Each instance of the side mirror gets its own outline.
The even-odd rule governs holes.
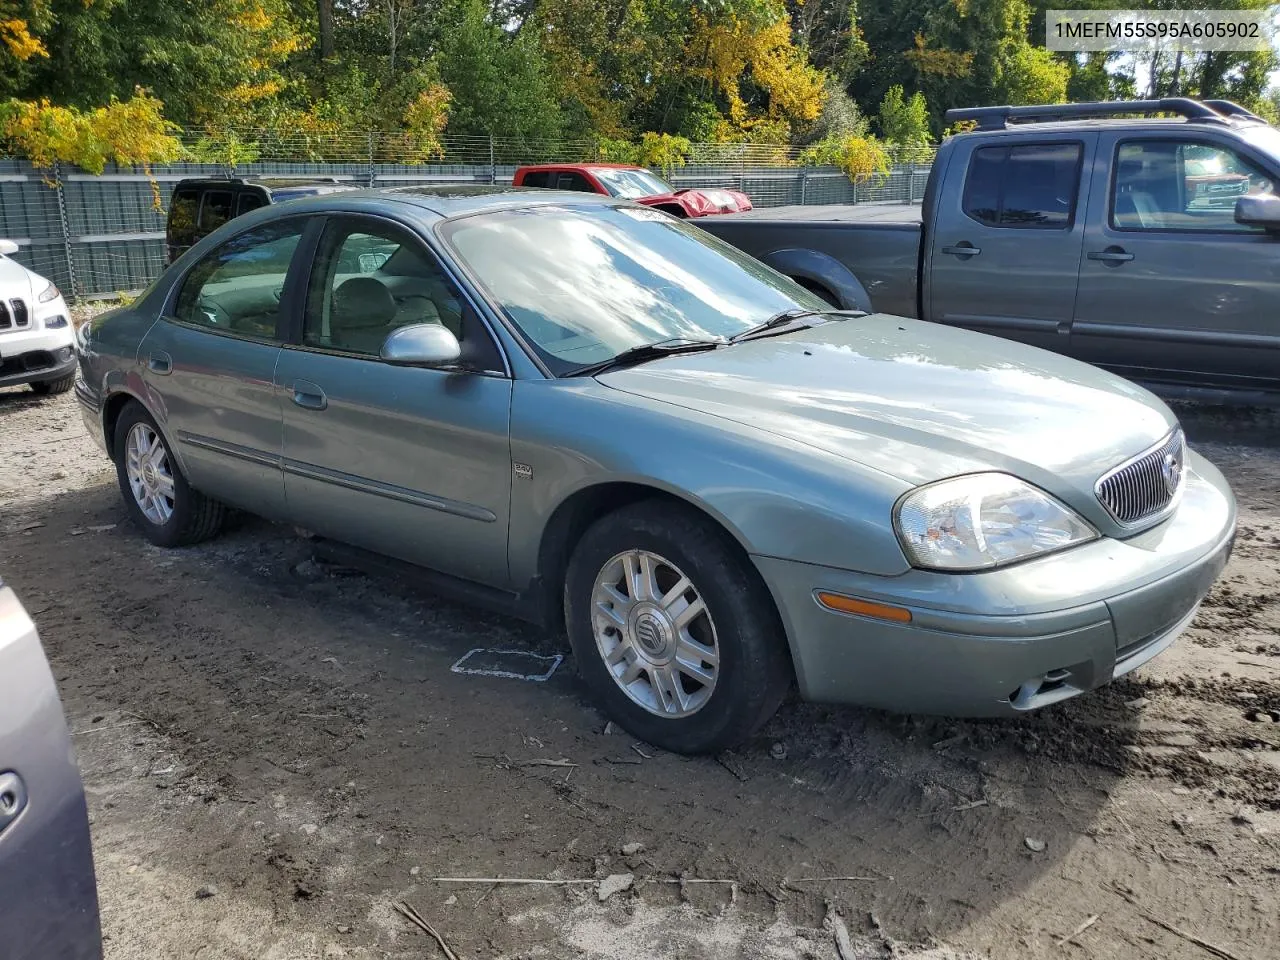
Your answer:
[[[1236,202],[1234,216],[1236,222],[1244,225],[1260,227],[1269,231],[1280,231],[1280,197],[1268,194],[1240,197]]]
[[[19,248],[16,242],[9,239],[0,238],[0,255],[12,255],[18,252]]]
[[[455,335],[447,328],[439,324],[423,323],[401,327],[389,334],[380,350],[380,357],[388,362],[400,365],[434,368],[443,367],[456,363],[461,355],[460,345]]]

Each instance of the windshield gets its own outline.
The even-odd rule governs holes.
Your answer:
[[[1273,126],[1260,124],[1252,124],[1238,128],[1239,134],[1244,141],[1267,156],[1276,166],[1280,167],[1280,130]]]
[[[626,199],[632,199],[674,193],[674,187],[647,170],[622,169],[610,169],[606,168],[593,170],[597,179],[603,184],[610,195]]]
[[[720,340],[749,329],[781,311],[796,309],[827,310],[829,305],[789,279],[697,228],[645,207],[588,205],[552,206],[497,211],[444,222],[441,235],[533,345],[553,374],[564,375],[584,366],[609,360],[629,348],[673,339]]]

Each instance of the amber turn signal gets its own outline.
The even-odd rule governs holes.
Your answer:
[[[818,590],[816,595],[820,604],[833,611],[864,616],[896,622],[904,623],[912,621],[911,611],[905,609]]]

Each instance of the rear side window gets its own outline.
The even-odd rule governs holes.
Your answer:
[[[522,179],[521,186],[532,187],[547,187],[550,175],[548,171],[534,171],[526,174]]]
[[[205,233],[211,232],[231,218],[232,202],[232,195],[230,191],[210,191],[205,194],[200,215],[200,229]]]
[[[563,190],[569,190],[583,192],[595,192],[595,190],[586,177],[578,173],[569,172],[559,174],[557,177],[556,188]]]
[[[276,339],[280,308],[285,281],[305,223],[301,218],[263,225],[240,234],[207,255],[190,270],[179,289],[174,312],[177,319],[189,324],[257,339]]]
[[[195,189],[186,188],[175,191],[171,199],[167,227],[169,242],[184,249],[195,241],[199,194]]]
[[[968,170],[963,200],[964,213],[973,219],[993,227],[1053,229],[1068,229],[1073,221],[1080,177],[1082,146],[1077,142],[981,147],[973,152]]]

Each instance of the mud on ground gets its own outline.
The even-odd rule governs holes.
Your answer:
[[[127,521],[110,466],[85,435],[72,398],[0,390],[0,568],[38,622],[58,679],[88,790],[109,960],[440,957],[435,944],[393,909],[400,900],[413,905],[462,958],[836,958],[840,925],[856,958],[1204,958],[1212,955],[1195,937],[1241,960],[1280,957],[1280,413],[1180,408],[1195,445],[1228,473],[1242,504],[1237,552],[1191,630],[1169,653],[1115,686],[1017,721],[959,722],[791,704],[748,746],[714,760],[668,756],[605,727],[566,663],[545,683],[456,674],[449,666],[476,646],[567,653],[562,641],[394,582],[315,562],[293,532],[251,519],[204,546],[170,552],[150,547]],[[603,901],[594,882],[523,886],[441,883],[436,876],[586,880],[631,873],[634,884]]]

